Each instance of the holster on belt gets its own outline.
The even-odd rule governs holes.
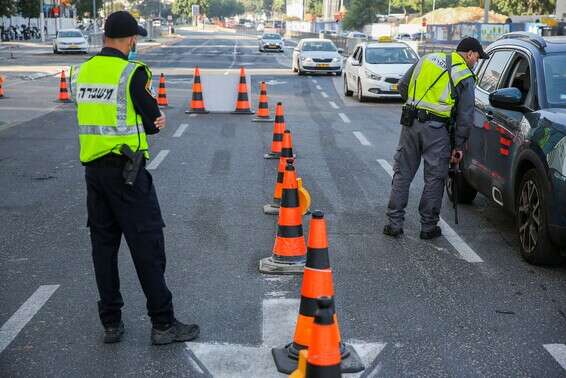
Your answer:
[[[123,172],[122,172],[126,185],[133,186],[137,177],[139,171],[142,165],[144,159],[144,155],[143,151],[138,151],[134,152],[127,144],[123,144],[120,148],[120,151],[128,160],[124,167]]]
[[[401,125],[408,127],[412,126],[414,121],[417,117],[417,112],[418,112],[417,108],[413,105],[409,104],[405,104],[402,108],[401,117],[400,121]]]

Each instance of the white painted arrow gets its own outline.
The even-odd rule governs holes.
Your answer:
[[[296,299],[275,298],[263,300],[262,311],[263,315],[262,334],[262,346],[251,346],[223,343],[208,343],[186,342],[187,352],[189,360],[196,371],[208,377],[212,376],[216,378],[280,378],[285,375],[277,372],[271,352],[272,348],[284,345],[290,341],[293,335],[300,302]],[[343,375],[347,377],[360,377],[364,373],[368,376],[372,372],[367,369],[373,369],[373,363],[386,344],[382,343],[368,343],[356,341],[349,343],[355,348],[366,367],[365,372]]]
[[[270,80],[265,83],[268,85],[280,85],[288,83],[286,81]]]

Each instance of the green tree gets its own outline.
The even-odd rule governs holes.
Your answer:
[[[321,0],[305,0],[305,5],[306,13],[308,13],[316,17],[322,17],[322,7],[323,1]]]
[[[85,17],[88,13],[88,17],[92,18],[93,4],[92,0],[75,0],[73,3],[77,10],[77,14],[80,18]],[[98,16],[99,12],[102,8],[103,4],[103,0],[95,0],[96,12],[95,17]]]
[[[382,14],[387,13],[388,4],[388,0],[352,0],[351,5],[343,21],[343,28],[346,30],[361,30],[364,25],[374,23],[376,20],[376,14]]]
[[[242,4],[235,0],[210,0],[208,5],[207,16],[212,17],[222,18],[235,16],[235,15],[244,13],[245,10]]]
[[[246,12],[255,13],[260,13],[263,8],[263,0],[241,0],[242,5],[243,5]]]
[[[4,17],[4,16],[8,17],[16,14],[16,5],[15,0],[0,0],[0,17]]]
[[[17,5],[17,11],[23,18],[28,18],[28,24],[31,18],[39,17],[38,16],[40,12],[40,0],[18,0]]]
[[[175,16],[182,17],[192,17],[192,10],[191,8],[193,4],[198,4],[200,7],[200,13],[203,14],[207,12],[209,0],[175,0],[172,7],[172,11]]]
[[[284,15],[286,12],[286,1],[284,0],[273,0],[271,9],[274,14]]]
[[[507,15],[536,15],[549,14],[555,11],[556,0],[493,0],[491,3],[491,9],[499,13]]]

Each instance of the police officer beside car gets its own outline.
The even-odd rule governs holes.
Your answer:
[[[121,310],[123,306],[118,269],[118,252],[123,234],[128,245],[137,274],[147,301],[147,310],[152,323],[151,340],[153,344],[165,344],[192,340],[199,335],[199,327],[195,324],[184,324],[175,319],[171,295],[164,277],[166,262],[163,229],[164,225],[156,193],[150,173],[145,168],[145,161],[149,158],[146,134],[155,134],[166,125],[166,120],[151,93],[151,70],[141,62],[127,60],[128,53],[135,49],[137,35],[148,35],[129,12],[119,11],[108,16],[104,29],[104,46],[100,53],[71,71],[71,93],[77,107],[78,130],[80,146],[80,161],[84,165],[87,190],[87,208],[95,275],[100,298],[98,305],[99,316],[104,329],[104,343],[120,342],[124,331]]]
[[[462,160],[464,147],[473,124],[475,76],[472,71],[478,60],[488,58],[479,41],[471,37],[466,37],[460,41],[454,53],[433,53],[424,56],[405,74],[399,83],[399,91],[405,103],[401,118],[402,129],[394,161],[392,187],[386,215],[389,221],[384,227],[383,232],[387,236],[397,237],[403,234],[403,227],[410,186],[422,159],[424,163],[424,188],[420,199],[419,210],[421,218],[420,239],[431,239],[439,237],[442,233],[438,223],[445,183],[448,173],[450,163],[457,165]],[[450,133],[453,133],[453,147],[450,142]]]

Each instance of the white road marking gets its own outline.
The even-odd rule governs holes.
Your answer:
[[[313,83],[317,83],[317,80],[315,79],[311,79]]]
[[[0,353],[14,340],[19,333],[48,300],[59,287],[61,285],[41,285],[4,324],[0,330]]]
[[[182,136],[182,135],[187,128],[188,126],[188,124],[181,124],[178,128],[173,135],[173,137],[178,137]]]
[[[171,151],[167,150],[163,150],[159,152],[155,158],[151,160],[146,169],[148,170],[152,170],[156,169],[169,153]]]
[[[351,123],[351,122],[347,115],[343,113],[338,113],[338,114],[345,124],[346,123]]]
[[[316,89],[318,90],[322,90],[322,87],[320,85],[316,85]]]
[[[321,92],[320,92],[322,96],[322,97],[327,98],[328,98],[328,94],[325,94],[327,93],[323,91]]]
[[[229,67],[224,73],[224,75],[228,75],[229,74],[229,70],[235,65],[237,54],[238,41],[237,39],[235,40],[234,49],[232,55],[233,55],[233,59],[230,66]]]
[[[367,138],[366,138],[362,132],[358,131],[354,131],[353,133],[354,135],[359,141],[362,145],[367,146],[371,146],[371,144]]]
[[[454,248],[457,251],[461,258],[468,262],[473,263],[479,263],[483,262],[480,256],[475,253],[475,252],[440,216],[439,224],[442,230],[442,233],[445,238]],[[393,170],[391,166],[387,161],[382,159],[378,159],[377,161],[388,174],[393,178]]]
[[[552,356],[560,365],[562,368],[566,370],[566,345],[562,344],[545,344],[547,345],[543,345],[543,346]]]
[[[193,113],[188,116],[192,117],[196,117],[198,115],[195,113]]]
[[[332,107],[335,109],[339,109],[338,105],[334,102],[333,101],[329,101],[329,103],[331,106]]]

